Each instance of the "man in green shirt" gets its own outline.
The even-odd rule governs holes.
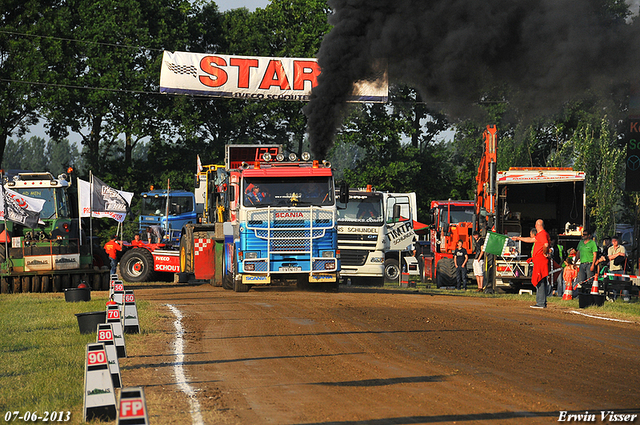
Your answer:
[[[578,243],[578,247],[577,248],[580,261],[580,265],[577,277],[577,282],[583,282],[592,279],[594,275],[595,265],[598,252],[598,247],[591,237],[591,232],[584,230],[582,234],[582,241]]]

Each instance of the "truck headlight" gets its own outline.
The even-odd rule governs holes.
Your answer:
[[[258,257],[258,252],[256,251],[245,251],[244,254],[244,258],[247,259],[257,259]]]
[[[384,258],[380,257],[374,257],[370,259],[371,264],[372,263],[382,263],[384,262]]]
[[[322,257],[325,258],[334,258],[335,256],[334,251],[322,251],[321,254]]]

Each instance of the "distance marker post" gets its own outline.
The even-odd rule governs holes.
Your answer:
[[[123,307],[124,301],[124,296],[125,292],[124,285],[122,281],[118,281],[114,282],[114,301],[119,305],[121,309],[121,313],[123,312],[122,305]]]
[[[107,316],[106,323],[112,324],[113,333],[115,342],[116,350],[118,357],[127,357],[126,353],[126,349],[121,318],[120,309],[118,305],[107,305]]]
[[[109,295],[109,297],[110,299],[113,294],[114,288],[114,283],[119,280],[117,274],[113,274],[111,275],[110,276]]]
[[[124,333],[140,333],[140,330],[136,303],[133,290],[125,290],[124,301]]]
[[[113,331],[111,322],[105,324],[98,324],[97,331],[97,342],[104,344],[107,355],[107,358],[114,388],[121,388],[121,378],[117,353],[115,344]]]
[[[96,419],[107,420],[115,420],[117,416],[115,393],[107,359],[105,347],[103,343],[91,343],[86,346],[84,385],[84,398],[83,402],[84,420],[86,422]]]
[[[144,389],[141,387],[132,387],[128,388],[123,388],[120,393],[119,412],[117,424],[120,425],[144,425],[149,424],[148,415],[144,393]]]

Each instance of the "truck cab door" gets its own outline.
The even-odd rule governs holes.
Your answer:
[[[413,243],[415,238],[415,233],[413,229],[413,222],[415,214],[411,207],[411,203],[408,196],[398,195],[388,195],[385,202],[386,231],[386,235],[388,239],[389,246],[389,250],[403,250]]]

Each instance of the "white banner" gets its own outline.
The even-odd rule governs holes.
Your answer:
[[[317,86],[317,79],[321,71],[316,59],[237,56],[164,51],[160,79],[160,93],[199,95],[219,97],[266,100],[308,101],[313,87]],[[359,102],[386,103],[388,99],[388,74],[384,65],[375,81],[360,81],[355,83],[353,92],[348,101]]]
[[[90,217],[90,208],[91,186],[90,182],[84,181],[78,178],[78,193],[79,203],[80,217]],[[105,212],[92,211],[91,215],[92,217],[101,218],[111,218],[119,222],[123,222],[126,217],[127,213]],[[120,191],[116,191],[130,204],[134,194],[130,192]]]

